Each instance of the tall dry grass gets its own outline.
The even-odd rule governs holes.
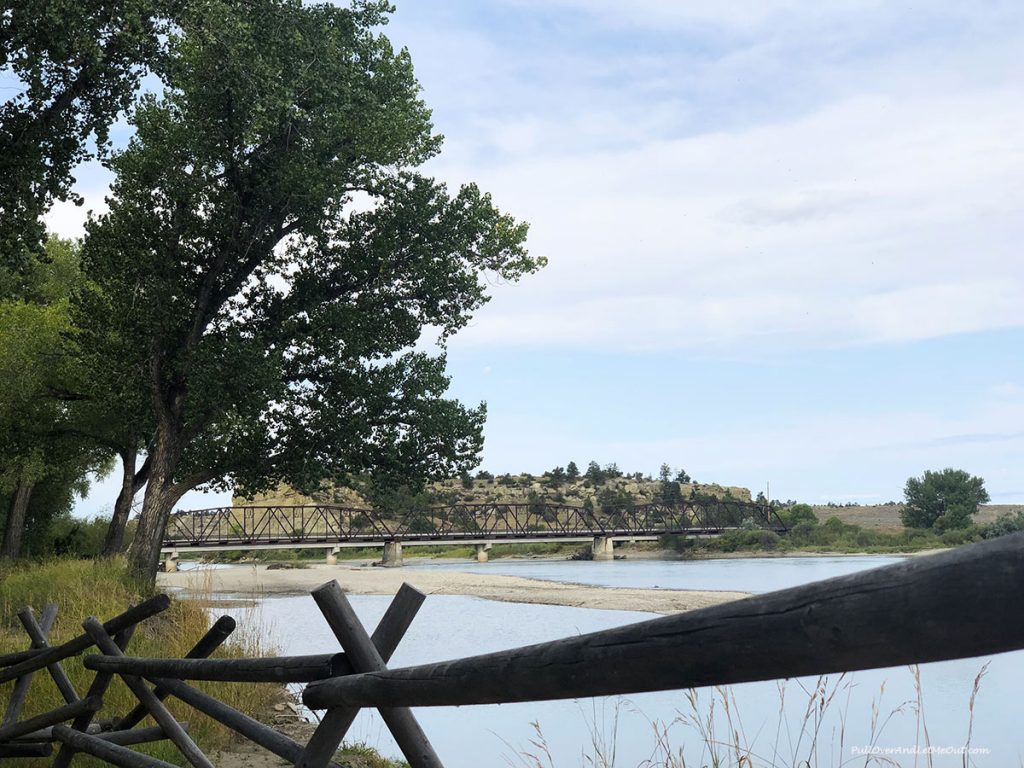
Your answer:
[[[883,706],[886,690],[884,680],[870,704],[867,740],[859,736],[856,745],[851,743],[849,733],[851,696],[855,685],[850,675],[820,676],[809,685],[801,681],[777,681],[777,707],[774,724],[759,711],[756,732],[748,732],[732,688],[719,686],[702,692],[692,689],[682,692],[686,705],[668,722],[647,718],[651,736],[651,756],[639,763],[629,762],[628,768],[843,768],[847,766],[907,768],[934,768],[934,756],[926,750],[932,745],[925,715],[925,698],[919,667],[908,668],[913,682],[914,697],[890,706]],[[588,768],[627,768],[617,757],[617,745],[622,711],[638,709],[622,697],[583,710],[590,741],[581,748],[579,764]],[[904,757],[852,752],[851,746],[874,748],[882,745],[886,729],[895,717],[906,714],[913,716],[916,745],[925,750],[924,754]],[[513,768],[560,768],[539,722],[533,722],[534,735],[526,748],[513,749],[514,757],[506,763]],[[984,664],[975,677],[967,706],[964,754],[952,758],[963,768],[976,768],[977,763],[969,751],[973,745],[975,705],[988,664]]]
[[[48,601],[59,604],[59,614],[50,636],[55,645],[82,633],[81,622],[89,614],[105,621],[147,596],[147,590],[130,579],[120,561],[98,561],[56,560],[42,563],[0,567],[0,654],[28,648],[28,640],[15,614],[24,605],[32,606],[39,613]],[[182,657],[212,624],[211,616],[198,600],[174,600],[169,610],[139,625],[127,653],[139,656]],[[281,697],[280,687],[272,684],[197,683],[199,687],[249,715],[258,715]],[[170,697],[165,703],[178,719],[189,721],[192,738],[208,753],[228,746],[233,735],[222,726]],[[64,703],[45,670],[35,674],[21,718],[60,706]],[[268,655],[272,649],[263,648],[258,631],[237,632],[217,653],[218,657]],[[123,716],[138,702],[116,676],[104,698],[104,706],[96,718]],[[84,694],[95,674],[82,666],[80,656],[61,663],[80,695]],[[184,764],[174,747],[163,742],[136,749],[175,764]],[[74,764],[85,767],[105,765],[99,761],[79,755]],[[0,704],[5,705],[14,683],[0,685]],[[42,768],[49,759],[19,761],[19,765]],[[153,724],[149,718],[142,725]]]

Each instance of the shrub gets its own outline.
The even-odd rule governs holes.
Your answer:
[[[809,524],[813,526],[817,526],[819,521],[811,506],[807,504],[795,504],[785,509],[779,510],[778,515],[787,528],[793,528],[803,523]]]
[[[996,520],[980,529],[980,534],[983,538],[988,539],[1010,534],[1024,529],[1024,510],[1017,510],[1016,512],[1000,515]]]

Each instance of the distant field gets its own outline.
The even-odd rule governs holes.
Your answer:
[[[847,507],[814,506],[814,511],[822,522],[833,516],[849,524],[855,524],[869,529],[882,530],[901,530],[900,511],[902,505],[882,505]],[[1024,509],[1024,505],[984,505],[974,518],[977,523],[990,523],[1001,515]]]

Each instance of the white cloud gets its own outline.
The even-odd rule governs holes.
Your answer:
[[[492,343],[649,346],[748,345],[775,338],[788,346],[837,346],[901,341],[1024,324],[1024,260],[1019,248],[1024,230],[1019,214],[1024,163],[1022,89],[1005,88],[946,95],[866,95],[834,103],[793,121],[648,143],[630,149],[535,157],[525,154],[485,169],[439,164],[447,178],[478,178],[505,208],[532,222],[530,247],[551,259],[551,267],[520,286],[504,289],[456,344]],[[550,123],[546,131],[556,138],[563,126]]]

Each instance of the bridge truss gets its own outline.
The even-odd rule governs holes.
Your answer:
[[[440,506],[398,514],[364,508],[328,505],[288,506],[240,506],[176,512],[170,518],[164,535],[164,547],[272,545],[397,541],[404,542],[479,540],[554,539],[560,538],[649,536],[670,534],[693,535],[715,535],[731,529],[751,526],[781,532],[786,529],[774,511],[759,504],[728,499],[709,498],[688,500],[672,505],[653,503],[598,509],[547,503],[481,503]]]

